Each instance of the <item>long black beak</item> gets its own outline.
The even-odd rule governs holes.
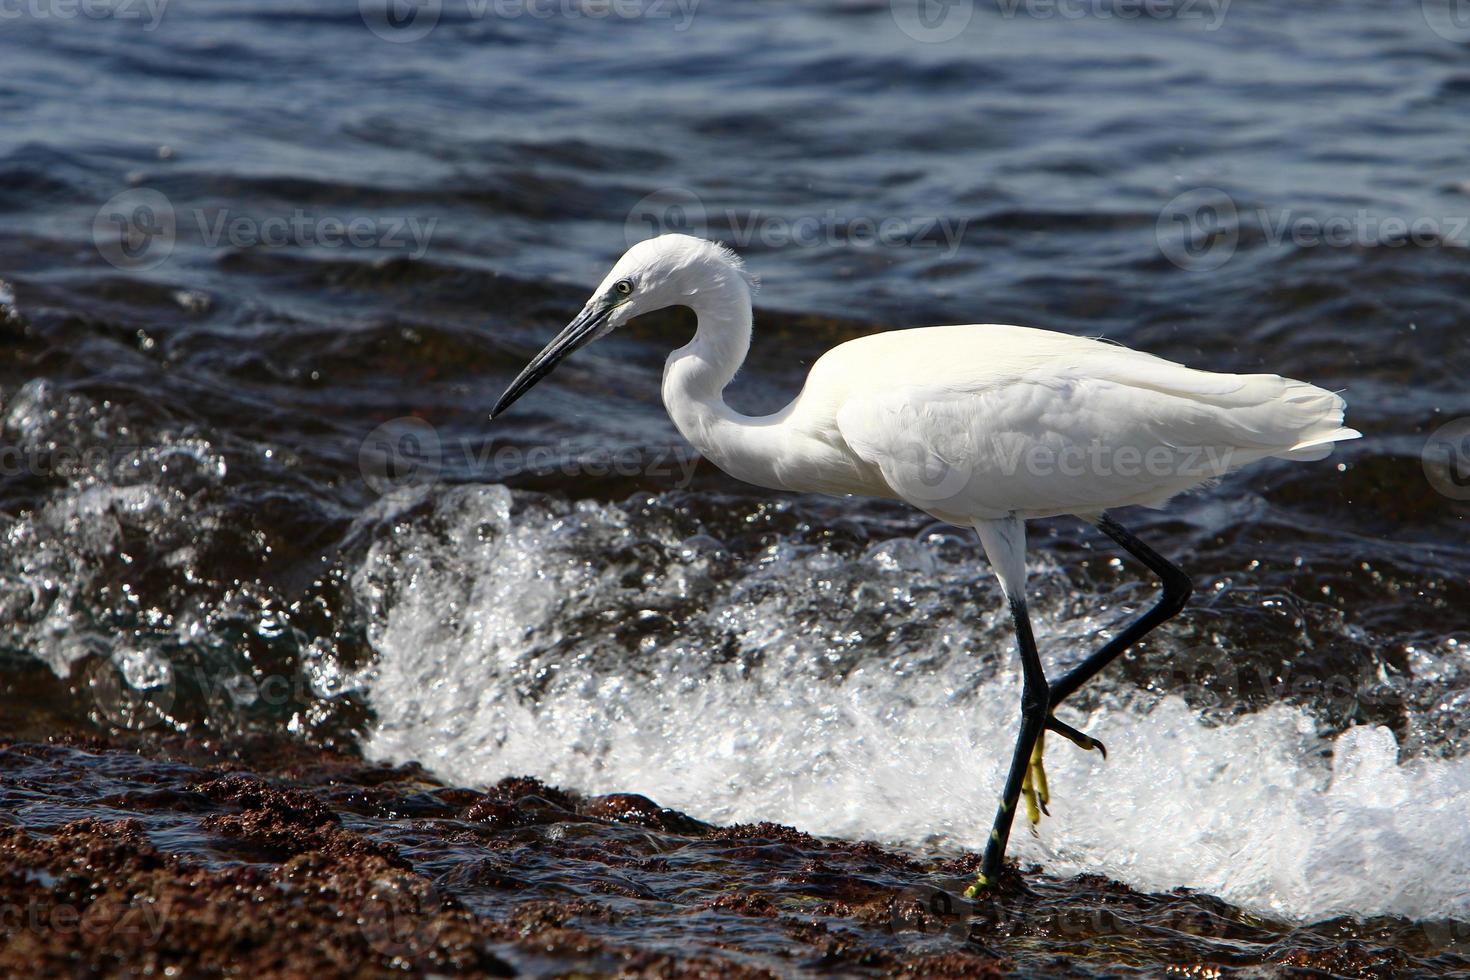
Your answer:
[[[560,361],[585,345],[595,337],[598,329],[617,306],[612,303],[595,306],[590,304],[539,353],[531,361],[515,379],[496,403],[490,414],[492,420],[501,414],[514,402],[544,377],[551,373]]]

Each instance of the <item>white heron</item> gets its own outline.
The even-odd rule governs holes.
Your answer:
[[[1343,426],[1344,402],[1336,393],[1272,374],[1238,375],[1200,371],[1101,340],[1009,325],[951,325],[884,332],[843,343],[815,362],[799,395],[776,414],[749,418],[727,407],[722,394],[747,356],[752,330],[752,281],[738,256],[721,244],[671,233],[636,244],[622,256],[575,319],[538,354],[509,386],[491,412],[492,420],[573,352],[641,314],[672,306],[692,307],[699,321],[692,341],[668,356],[662,382],[663,403],[679,431],[699,452],[732,477],[770,489],[901,499],[942,521],[976,530],[1009,605],[1022,664],[1021,721],[999,807],[973,891],[997,880],[1016,807],[1024,793],[1033,823],[1048,800],[1041,753],[1044,730],[1054,731],[1091,750],[1102,744],[1054,718],[1055,707],[1151,630],[1180,611],[1192,591],[1189,577],[1118,524],[1106,511],[1130,505],[1158,506],[1183,491],[1265,457],[1315,461],[1331,453],[1334,443],[1361,435]],[[1162,593],[1155,606],[1060,678],[1048,684],[1033,638],[1025,600],[1025,520],[1071,514],[1095,525],[1162,579]]]

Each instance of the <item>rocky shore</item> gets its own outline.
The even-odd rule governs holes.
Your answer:
[[[823,973],[849,976],[968,977],[1007,974],[1086,976],[1159,973],[1385,977],[1466,969],[1470,961],[1447,950],[1457,937],[1405,923],[1328,923],[1302,930],[1258,919],[1200,894],[1144,895],[1099,878],[1058,879],[1012,872],[996,893],[971,903],[960,896],[979,856],[925,859],[865,843],[824,840],[772,823],[714,827],[632,793],[588,798],[523,777],[476,789],[447,786],[416,765],[392,767],[276,739],[240,742],[227,748],[169,739],[131,744],[77,736],[45,742],[0,743],[0,905],[5,913],[0,972],[8,976],[334,977],[339,976],[515,976],[773,977]]]

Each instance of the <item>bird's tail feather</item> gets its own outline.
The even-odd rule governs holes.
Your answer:
[[[1349,427],[1340,427],[1332,432],[1300,443],[1283,452],[1276,454],[1276,458],[1311,461],[1323,459],[1332,453],[1334,443],[1359,438],[1362,433]]]
[[[1282,400],[1298,413],[1306,415],[1306,421],[1295,432],[1296,443],[1273,455],[1277,458],[1296,460],[1319,460],[1330,455],[1336,442],[1360,438],[1361,432],[1343,425],[1345,402],[1339,395],[1303,382],[1290,382],[1289,394]]]

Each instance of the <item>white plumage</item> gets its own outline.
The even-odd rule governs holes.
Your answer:
[[[618,262],[576,319],[531,362],[495,405],[497,415],[572,352],[642,313],[674,305],[691,306],[699,320],[694,339],[670,355],[663,376],[663,400],[677,428],[707,458],[737,479],[775,489],[898,498],[942,520],[975,528],[1012,606],[1025,673],[1022,727],[980,882],[995,880],[1018,795],[1027,791],[1031,812],[1047,796],[1039,749],[1042,728],[1060,732],[1088,749],[1101,745],[1051,717],[1050,708],[1149,630],[1178,611],[1189,591],[1188,578],[1103,513],[1129,505],[1160,506],[1172,496],[1263,458],[1318,460],[1359,432],[1343,426],[1344,402],[1338,395],[1306,383],[1270,374],[1237,375],[1200,371],[1107,342],[1019,326],[993,325],[938,326],[880,333],[840,345],[815,362],[799,395],[781,411],[765,417],[745,417],[727,407],[722,393],[745,359],[751,338],[753,280],[730,250],[690,236],[667,235],[634,245]],[[1164,579],[1165,597],[1156,608],[1049,689],[1041,673],[1024,605],[1024,520],[1072,513],[1095,523]]]

